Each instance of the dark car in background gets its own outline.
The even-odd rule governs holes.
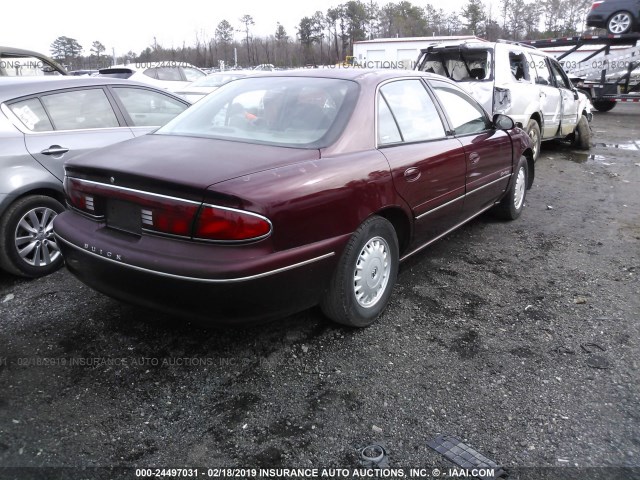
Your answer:
[[[104,78],[55,76],[42,77],[0,78],[0,267],[13,274],[30,277],[45,275],[60,267],[63,261],[52,233],[52,222],[56,214],[62,212],[64,202],[62,185],[64,161],[98,148],[145,134],[166,123],[188,107],[188,102],[165,91],[134,82]]]
[[[319,303],[327,317],[349,326],[363,327],[373,323],[389,301],[400,263],[482,212],[493,208],[502,218],[516,219],[523,209],[526,189],[532,185],[534,164],[529,137],[503,114],[491,119],[477,102],[447,78],[418,72],[344,70],[334,71],[299,71],[244,78],[226,84],[154,133],[66,162],[65,193],[71,209],[57,216],[53,229],[70,271],[86,284],[118,299],[192,318],[230,322],[285,315]]]
[[[625,34],[637,31],[640,31],[640,0],[597,0],[593,2],[590,12],[587,15],[586,22],[587,26],[599,28],[605,28],[611,34]]]

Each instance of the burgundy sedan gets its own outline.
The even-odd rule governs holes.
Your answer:
[[[230,82],[154,133],[95,152],[66,163],[65,191],[70,210],[57,216],[53,229],[69,270],[86,284],[114,298],[192,318],[230,322],[285,315],[319,304],[326,315],[341,324],[362,327],[373,323],[387,304],[396,280],[399,263],[488,209],[507,219],[516,219],[523,209],[525,194],[533,182],[534,164],[528,136],[506,116],[489,117],[476,101],[446,78],[418,72],[348,70],[326,70],[273,73]]]

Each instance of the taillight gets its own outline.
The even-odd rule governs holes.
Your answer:
[[[268,235],[271,231],[271,224],[266,218],[256,214],[239,210],[205,204],[202,208],[196,222],[194,233],[194,238],[199,239],[222,241],[244,241],[257,239]]]
[[[66,193],[69,204],[73,207],[91,216],[100,218],[102,215],[101,200],[100,198],[96,199],[93,193],[81,185],[76,179],[65,177],[64,184],[64,189]]]
[[[99,220],[105,219],[108,226],[135,233],[150,232],[203,240],[218,241],[245,241],[254,240],[267,236],[271,231],[272,226],[268,219],[258,214],[226,207],[211,205],[184,199],[141,191],[124,187],[70,177],[65,177],[64,186],[69,204],[76,209]]]
[[[595,10],[597,8],[603,3],[604,3],[604,0],[600,1],[595,1],[592,3],[591,10]]]
[[[142,229],[144,230],[181,236],[190,237],[191,233],[191,227],[199,206],[195,204],[185,203],[164,199],[140,199],[135,202],[144,208],[141,209]]]

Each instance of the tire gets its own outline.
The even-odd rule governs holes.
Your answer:
[[[630,32],[632,28],[633,24],[633,17],[631,13],[627,11],[618,11],[613,14],[607,21],[607,31],[611,34],[617,35],[620,34],[625,34]]]
[[[533,158],[535,162],[539,155],[541,144],[541,133],[539,124],[534,119],[530,119],[527,125],[526,132],[529,136],[532,142]]]
[[[588,122],[586,116],[582,115],[575,129],[574,134],[573,146],[583,150],[589,150],[590,148],[591,130]]]
[[[41,195],[32,195],[20,199],[11,205],[0,220],[0,267],[10,273],[20,276],[32,278],[40,277],[51,273],[63,266],[63,259],[54,237],[52,227],[53,220],[57,214],[63,211],[64,207],[56,200],[50,197]]]
[[[600,112],[607,112],[611,110],[616,106],[616,102],[615,101],[603,100],[594,100],[596,101],[592,101],[592,104],[595,109]]]
[[[523,155],[519,161],[515,170],[508,190],[505,196],[497,206],[493,208],[493,213],[499,218],[506,220],[515,220],[520,216],[524,207],[529,174],[527,160]]]
[[[390,222],[380,216],[373,216],[361,224],[349,241],[336,268],[329,286],[322,299],[320,305],[323,312],[327,317],[338,323],[352,327],[365,327],[371,325],[386,307],[396,281],[399,261],[399,249],[397,236],[394,228]]]

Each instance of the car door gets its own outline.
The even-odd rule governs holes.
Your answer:
[[[540,89],[540,109],[543,115],[542,138],[552,138],[558,135],[562,116],[562,101],[560,91],[555,85],[554,79],[549,66],[547,57],[531,53],[531,56],[536,75],[535,83],[539,85]]]
[[[377,141],[379,150],[387,159],[390,165],[395,188],[412,210],[415,222],[414,243],[421,244],[442,234],[459,222],[463,204],[466,167],[464,149],[459,141],[447,134],[443,120],[434,100],[420,78],[391,81],[382,85],[377,93]]]
[[[552,59],[548,59],[556,85],[560,92],[562,113],[560,127],[561,132],[563,136],[573,133],[576,127],[578,119],[579,98],[569,79],[558,62]]]
[[[163,125],[188,108],[188,103],[164,93],[140,87],[126,86],[112,86],[110,89],[127,123],[135,136],[143,135],[152,131]]]
[[[79,88],[49,93],[9,103],[8,107],[20,122],[19,126],[25,135],[25,145],[30,154],[57,178],[62,180],[64,176],[63,164],[67,160],[83,153],[118,142],[133,138],[133,133],[124,123],[123,119],[117,115],[104,90],[100,87],[95,88]]]
[[[461,89],[442,81],[430,80],[429,82],[440,102],[455,136],[463,145],[466,163],[465,194],[463,216],[467,218],[492,205],[506,189],[512,169],[512,145],[510,137],[505,131],[496,129],[481,106]]]

